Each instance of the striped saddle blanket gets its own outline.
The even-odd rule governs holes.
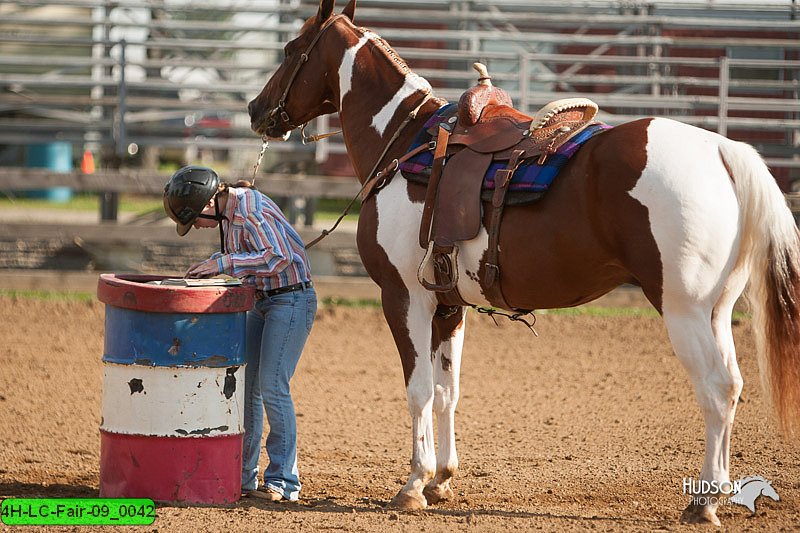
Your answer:
[[[508,205],[518,205],[538,200],[547,190],[563,167],[585,142],[595,135],[612,127],[602,123],[596,123],[589,126],[574,137],[563,144],[555,153],[548,156],[543,164],[537,164],[537,157],[523,161],[512,176],[509,188]],[[424,151],[401,164],[399,168],[403,176],[410,181],[426,183],[430,177],[433,155],[432,151]],[[439,109],[427,122],[410,147],[409,151],[423,144],[429,143],[439,124],[453,115],[456,104],[448,104]],[[497,170],[505,167],[505,162],[498,161],[491,164],[484,175],[482,196],[484,200],[490,199],[494,186],[494,177]]]

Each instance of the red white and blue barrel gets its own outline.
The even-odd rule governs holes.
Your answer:
[[[103,274],[98,283],[98,299],[105,303],[104,372],[101,427],[100,497],[144,497],[159,501],[218,504],[234,502],[240,498],[244,399],[244,349],[247,311],[253,304],[253,291],[243,287],[182,287],[148,284],[163,277]]]

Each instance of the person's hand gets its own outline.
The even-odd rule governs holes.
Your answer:
[[[184,276],[186,278],[205,278],[214,276],[220,273],[216,259],[209,259],[195,264],[190,267]]]

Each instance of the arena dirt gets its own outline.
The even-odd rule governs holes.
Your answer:
[[[298,415],[302,500],[299,504],[274,504],[246,499],[234,505],[218,507],[159,505],[156,522],[146,531],[389,531],[628,530],[694,530],[677,522],[687,499],[681,493],[682,478],[698,475],[702,460],[703,435],[701,417],[686,374],[672,354],[661,320],[654,316],[607,317],[539,315],[536,338],[520,325],[502,322],[498,328],[489,318],[470,313],[463,361],[462,394],[457,420],[457,439],[461,468],[454,482],[455,499],[423,512],[403,513],[383,509],[409,474],[410,429],[399,359],[379,309],[330,307],[321,310],[293,383]],[[102,378],[103,306],[98,303],[64,303],[0,297],[0,497],[97,497],[99,480],[99,424]],[[726,530],[793,530],[800,527],[800,451],[779,437],[760,389],[748,320],[734,325],[745,385],[733,436],[731,465],[734,479],[757,474],[771,480],[781,498],[778,502],[761,497],[754,517],[742,506],[726,506],[718,513]]]

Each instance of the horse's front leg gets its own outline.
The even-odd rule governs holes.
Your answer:
[[[459,378],[466,317],[464,308],[448,308],[438,307],[433,319],[433,347],[434,402],[433,406],[437,417],[438,433],[438,442],[437,465],[435,477],[425,488],[423,492],[429,505],[443,500],[453,499],[453,492],[450,486],[450,481],[457,471],[458,461],[456,450],[454,422],[456,408],[459,397]]]
[[[428,505],[423,490],[434,475],[436,464],[432,417],[434,394],[432,363],[432,322],[436,305],[432,296],[421,288],[413,287],[410,292],[403,288],[382,288],[383,309],[401,357],[406,385],[408,406],[412,423],[412,446],[411,473],[407,482],[390,503],[390,507],[407,510],[422,509]]]

